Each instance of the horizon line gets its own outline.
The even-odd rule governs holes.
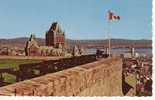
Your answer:
[[[91,39],[92,38],[80,39],[75,39],[67,38],[65,39],[74,40],[78,40],[76,41],[81,40],[109,40],[106,38],[102,38],[104,39],[99,38]],[[124,38],[110,38],[113,39],[126,40],[152,40],[152,37],[151,39],[145,38],[138,39]],[[4,38],[0,38],[1,39],[12,39],[25,38],[30,38],[25,36],[25,37],[20,36],[22,37],[16,37],[6,38],[2,37]],[[37,37],[35,38],[42,39],[46,39],[42,37]]]

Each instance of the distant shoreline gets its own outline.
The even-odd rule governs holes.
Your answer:
[[[121,39],[111,39],[112,47],[115,48],[127,48],[131,47],[140,48],[152,48],[152,40],[143,39],[139,40],[122,39]],[[92,47],[90,46],[95,46],[97,45],[101,47],[105,47],[103,48],[107,47],[107,43],[108,41],[104,39],[102,40],[78,40],[66,39],[65,42],[66,40],[66,44],[70,46],[79,45],[86,48],[89,46]],[[5,46],[12,47],[16,47],[25,48],[26,42],[27,42],[29,38],[25,37],[21,37],[21,38],[3,39],[0,39],[0,47]],[[45,45],[45,39],[43,38],[36,38],[36,41],[37,39],[39,45]]]

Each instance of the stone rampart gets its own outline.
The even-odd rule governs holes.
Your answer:
[[[16,83],[11,85],[5,86],[0,88],[0,95],[11,96],[9,95],[25,96],[23,95],[30,96],[119,96],[123,95],[122,92],[122,62],[121,58],[117,57],[112,57],[114,58],[101,59],[101,60],[86,64],[75,67],[54,73],[47,74],[36,78],[32,78],[32,79],[19,82]]]

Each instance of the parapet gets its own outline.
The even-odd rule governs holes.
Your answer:
[[[7,96],[15,95],[18,96],[113,96],[111,95],[116,96],[114,95],[121,96],[122,94],[122,62],[121,58],[117,57],[112,58],[102,59],[101,60],[86,64],[78,66],[68,69],[54,73],[47,74],[39,77],[28,80],[22,81],[11,85],[5,86],[0,88],[0,95]]]

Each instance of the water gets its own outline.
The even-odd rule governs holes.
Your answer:
[[[152,49],[150,48],[139,48],[135,49],[135,53],[136,52],[140,54],[145,54],[147,56],[152,57]],[[110,51],[114,54],[120,54],[125,53],[130,51],[130,49],[126,48],[115,48]],[[96,49],[92,48],[94,49],[88,49],[85,51],[89,54],[95,54],[96,53]],[[102,48],[101,50],[103,50]]]

